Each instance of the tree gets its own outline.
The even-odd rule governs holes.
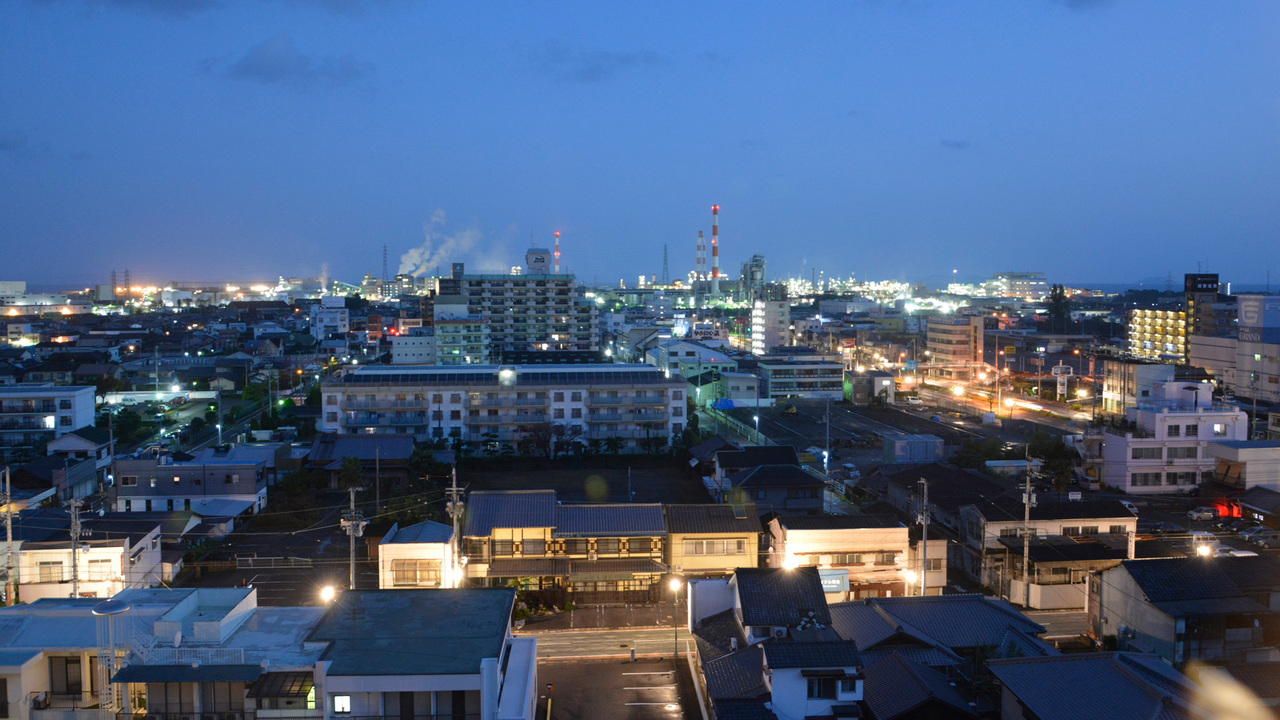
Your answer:
[[[554,449],[556,437],[556,432],[552,424],[547,422],[528,425],[523,428],[524,436],[520,442],[521,452],[528,455],[545,457],[549,458],[554,457]]]
[[[338,474],[338,484],[341,489],[348,489],[354,487],[362,487],[364,479],[364,468],[358,457],[346,457],[342,461]]]
[[[1065,288],[1059,284],[1055,284],[1051,286],[1047,307],[1051,332],[1065,333],[1068,327],[1071,303],[1065,292]]]

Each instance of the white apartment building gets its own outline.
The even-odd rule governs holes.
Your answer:
[[[1089,441],[1100,443],[1100,482],[1133,494],[1155,494],[1187,491],[1212,478],[1216,460],[1206,450],[1211,442],[1248,439],[1248,422],[1247,414],[1232,406],[1213,403],[1212,387],[1209,383],[1161,382],[1154,385],[1151,399],[1127,409],[1123,425],[1110,425],[1099,431],[1091,431]]]
[[[107,598],[127,588],[144,588],[159,585],[162,580],[159,523],[141,523],[112,513],[101,516],[84,514],[83,535],[74,553],[69,532],[70,518],[66,511],[28,510],[14,518],[14,578],[18,583],[17,599],[28,603],[44,598],[72,598],[73,586],[79,597]],[[5,544],[0,543],[0,576],[8,566]]]
[[[401,528],[397,523],[383,538],[378,549],[379,589],[424,588],[450,588],[458,586],[462,577],[454,575],[453,526],[431,521],[426,521]]]
[[[990,280],[983,283],[983,289],[987,294],[999,297],[1023,298],[1030,301],[1040,301],[1049,295],[1050,287],[1043,272],[1008,272],[997,274]]]
[[[345,298],[338,296],[323,296],[319,304],[311,306],[309,317],[310,321],[311,333],[317,341],[323,341],[334,335],[346,335],[350,330],[350,321],[349,312],[345,306]]]
[[[35,459],[46,454],[40,446],[69,432],[93,425],[95,420],[95,388],[91,386],[55,386],[50,383],[25,383],[0,387],[0,461],[9,462],[25,454]]]
[[[492,352],[490,325],[484,317],[477,315],[438,318],[435,323],[435,364],[445,366],[470,365],[479,365],[487,363]]]
[[[1103,364],[1102,412],[1109,414],[1123,414],[1127,408],[1132,407],[1141,402],[1150,402],[1155,384],[1173,381],[1175,369],[1173,365],[1158,363],[1148,360],[1114,359],[1104,359]]]
[[[356,367],[326,381],[322,387],[323,411],[317,428],[322,432],[365,433],[411,433],[418,439],[450,438],[516,447],[542,426],[563,426],[565,440],[588,442],[616,439],[623,451],[641,451],[648,442],[668,443],[686,427],[686,382],[678,375],[670,375],[651,365],[629,364],[596,365],[458,366],[424,366]]]
[[[756,355],[766,355],[772,348],[785,345],[788,339],[790,322],[790,310],[788,300],[768,300],[758,299],[753,302],[751,321],[751,352]]]
[[[762,359],[759,363],[760,381],[763,396],[769,398],[807,398],[840,400],[844,398],[843,384],[844,366],[838,362],[779,360]]]
[[[391,337],[391,365],[425,365],[436,364],[436,348],[434,332],[432,328],[417,328],[409,334],[396,335]]]

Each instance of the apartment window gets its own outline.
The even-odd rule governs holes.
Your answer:
[[[546,554],[546,541],[543,539],[527,539],[522,542],[522,555],[529,556],[542,556]]]
[[[1099,526],[1083,526],[1081,529],[1081,535],[1094,535],[1099,534]]]
[[[460,410],[450,410],[450,420],[454,421],[458,421],[462,418]]]
[[[157,478],[154,476],[149,477],[150,487],[155,488],[157,484]]]
[[[583,413],[582,408],[575,408],[577,407],[571,409],[571,419],[580,419],[583,417]]]
[[[72,418],[69,416],[63,416],[59,418],[61,426],[69,427],[72,423],[71,424]]]
[[[857,679],[841,679],[839,682],[839,692],[842,694],[846,694],[855,693],[857,690]]]
[[[1214,437],[1225,437],[1228,433],[1228,425],[1219,423],[1215,423],[1213,426],[1213,433]]]
[[[338,418],[338,414],[335,412],[326,412],[326,422],[332,423],[337,422]]]
[[[582,391],[571,391],[571,401],[576,402],[582,402]]]
[[[437,586],[441,584],[442,561],[438,560],[420,559],[392,560],[392,578],[394,586]]]
[[[679,390],[672,391],[672,400],[677,401],[683,400],[683,391]]]
[[[1081,534],[1079,526],[1064,526],[1062,530],[1062,535],[1073,536],[1077,536]]]
[[[1198,425],[1186,425],[1185,428],[1185,433],[1184,433],[1186,437],[1198,437],[1198,432],[1199,428]]]
[[[450,402],[455,404],[461,402],[461,394],[457,393],[452,393],[450,397]]]
[[[1167,428],[1167,437],[1180,437],[1181,433],[1181,426],[1177,425],[1169,425]]]
[[[685,554],[690,555],[740,555],[746,553],[746,541],[742,539],[710,539],[706,540],[685,540]]]
[[[676,406],[672,408],[672,417],[683,417],[684,412],[684,408],[681,406]]]
[[[553,419],[564,419],[565,415],[563,408],[553,408]]]
[[[68,410],[72,409],[72,402],[68,399],[61,399],[59,403],[59,408],[63,410]],[[61,377],[64,375],[60,372],[59,377]]]
[[[443,402],[443,397],[441,393],[436,393],[432,395],[431,403],[439,404]]]
[[[838,683],[836,678],[808,678],[808,692],[807,697],[810,699],[835,699]]]
[[[88,563],[88,579],[101,581],[109,579],[111,575],[111,559],[90,559]]]
[[[1194,446],[1188,447],[1172,447],[1168,449],[1168,459],[1195,459],[1198,455],[1198,448]]]
[[[502,556],[512,556],[514,553],[514,542],[511,540],[494,540],[492,544],[493,548],[493,554],[495,557]]]
[[[121,486],[128,487],[132,487],[137,485],[137,476],[121,476]]]
[[[940,571],[944,569],[944,560],[936,558],[928,559],[928,571]]]
[[[337,395],[325,395],[325,405],[336,405],[338,401]]]
[[[586,555],[589,551],[588,539],[577,538],[579,539],[568,539],[564,541],[564,553],[572,555]]]
[[[1127,528],[1123,525],[1111,525],[1109,529],[1109,534],[1123,534],[1127,533]]]
[[[620,551],[620,540],[615,538],[597,539],[597,552],[601,554],[618,554]]]
[[[334,713],[340,713],[347,714],[351,713],[351,697],[348,695],[335,695],[333,709]]]
[[[79,657],[53,657],[49,659],[51,691],[54,695],[62,694],[78,694],[82,692],[81,661]]]
[[[1153,473],[1131,473],[1131,486],[1139,487],[1146,486],[1161,485],[1161,473],[1155,472]]]
[[[999,532],[999,537],[1016,537],[1020,534],[1017,528],[1001,528]]]
[[[1131,451],[1131,457],[1136,460],[1143,459],[1162,459],[1162,448],[1158,447],[1134,447]]]
[[[553,393],[553,402],[564,402],[564,391],[557,391]]]
[[[1178,485],[1196,485],[1197,473],[1194,471],[1185,471],[1183,472],[1171,472],[1166,474],[1166,484],[1175,486]]]
[[[227,474],[224,481],[228,484],[235,484],[239,483],[239,474]]]

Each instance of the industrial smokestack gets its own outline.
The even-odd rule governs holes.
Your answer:
[[[703,232],[699,231],[697,243],[697,251],[695,265],[695,280],[700,280],[705,279],[705,268],[706,264],[705,243]]]
[[[719,249],[718,240],[718,217],[719,205],[712,205],[713,219],[712,237],[711,242],[712,246],[711,295],[716,296],[720,295]]]
[[[555,231],[554,272],[556,275],[560,274],[560,258],[561,254],[560,249],[560,231]]]

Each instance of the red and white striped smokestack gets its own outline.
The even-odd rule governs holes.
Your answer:
[[[556,275],[560,274],[560,258],[561,254],[560,249],[560,231],[555,231],[554,272]]]
[[[703,232],[699,231],[697,243],[697,249],[695,263],[695,279],[700,280],[705,279],[706,253],[705,246],[705,241]]]
[[[712,246],[711,295],[720,295],[719,279],[720,281],[719,262],[718,225],[718,219],[719,205],[712,205],[713,217],[713,223],[711,244]]]

